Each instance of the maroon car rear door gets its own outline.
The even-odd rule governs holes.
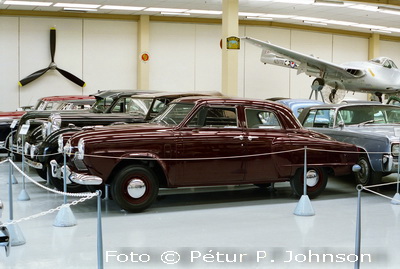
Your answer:
[[[207,107],[203,109],[196,115],[192,119],[180,132],[177,147],[177,155],[182,159],[180,176],[174,180],[174,185],[182,186],[187,185],[205,185],[234,184],[242,182],[244,177],[244,163],[243,155],[245,150],[243,129],[239,126],[239,122],[237,118],[237,109],[233,106],[224,106],[222,107]]]

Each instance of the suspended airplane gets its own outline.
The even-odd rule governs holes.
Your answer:
[[[382,94],[387,93],[397,94],[400,90],[400,71],[392,60],[386,57],[381,57],[373,59],[369,61],[357,62],[352,62],[341,64],[336,64],[319,59],[313,56],[306,55],[301,53],[249,37],[243,37],[244,40],[262,48],[261,58],[261,62],[289,68],[297,70],[297,74],[304,73],[311,77],[316,77],[311,86],[314,92],[316,90],[323,92],[328,98],[330,102],[335,103],[340,102],[344,97],[345,91],[362,92],[375,94],[382,103]]]
[[[51,62],[49,66],[47,68],[41,69],[31,74],[23,79],[19,81],[19,86],[23,86],[35,80],[44,74],[49,70],[56,70],[62,74],[63,76],[81,87],[83,87],[86,85],[85,82],[74,75],[60,68],[59,69],[54,61],[54,60],[56,45],[56,29],[51,27],[50,32],[50,44]]]

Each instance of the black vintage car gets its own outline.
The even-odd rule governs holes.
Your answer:
[[[113,103],[107,104],[103,103],[109,113],[94,113],[95,109],[99,109],[100,102],[96,102],[96,106],[92,109],[93,113],[73,114],[56,114],[50,115],[49,120],[43,123],[41,127],[36,129],[32,134],[33,138],[24,143],[24,151],[28,165],[36,169],[41,177],[47,178],[47,173],[51,159],[55,159],[59,162],[62,162],[62,156],[58,151],[58,139],[60,134],[80,131],[84,128],[90,128],[94,126],[103,125],[131,123],[141,123],[149,121],[161,112],[168,103],[173,100],[182,97],[200,95],[220,95],[220,93],[194,92],[168,93],[148,93],[144,94],[138,94],[130,96],[126,96],[115,99]],[[63,182],[49,174],[50,179],[55,187],[61,190],[63,187]],[[78,191],[82,191],[82,186],[78,185],[79,190],[75,189],[72,185],[68,185],[68,191],[73,192]],[[34,140],[36,143],[29,143]]]

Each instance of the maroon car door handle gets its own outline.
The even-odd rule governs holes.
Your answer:
[[[235,136],[232,138],[242,140],[244,139],[244,136],[242,135],[238,135],[240,136]]]

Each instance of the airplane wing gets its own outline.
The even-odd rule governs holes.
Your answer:
[[[329,62],[307,55],[291,50],[266,42],[252,38],[248,37],[243,37],[244,40],[263,49],[263,56],[266,60],[268,56],[272,57],[275,56],[276,58],[271,61],[262,61],[266,63],[275,64],[294,68],[298,69],[298,74],[303,72],[308,75],[318,77],[343,78],[352,78],[356,77],[349,72],[354,72],[354,69],[346,69],[345,67]],[[290,64],[279,64],[279,60],[284,61]]]

